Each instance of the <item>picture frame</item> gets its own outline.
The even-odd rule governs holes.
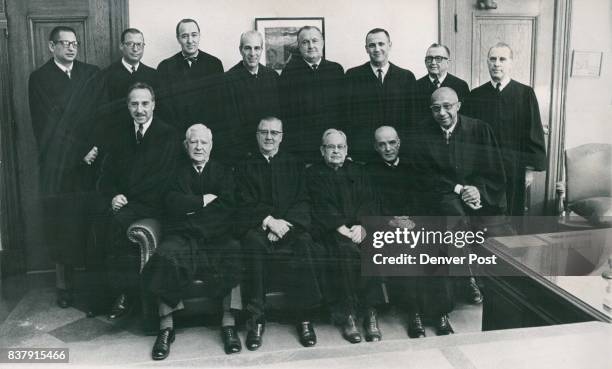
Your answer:
[[[320,29],[325,36],[324,17],[285,17],[283,18],[255,18],[255,29],[261,33],[263,37],[263,47],[262,64],[276,71],[280,74],[285,65],[294,57],[299,55],[299,51],[297,43],[297,33],[300,28],[304,26],[314,26]],[[325,55],[325,49],[323,49],[323,58]]]
[[[598,78],[601,74],[601,68],[603,53],[598,51],[584,51],[574,50],[572,56],[571,77],[575,77]]]

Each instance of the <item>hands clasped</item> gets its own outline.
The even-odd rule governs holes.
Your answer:
[[[479,190],[476,186],[465,185],[461,191],[460,195],[463,202],[471,208],[475,210],[482,208]]]
[[[123,206],[127,205],[128,201],[125,195],[121,194],[114,196],[111,202],[111,206],[112,210],[116,212],[116,211],[120,210]]]
[[[360,244],[365,238],[367,234],[365,228],[360,225],[354,225],[349,228],[344,225],[341,226],[336,230],[342,235],[350,239],[354,244]]]
[[[284,237],[286,233],[290,231],[293,226],[290,222],[280,219],[271,218],[267,223],[267,228],[270,232],[268,234],[268,239],[272,242],[276,242]]]

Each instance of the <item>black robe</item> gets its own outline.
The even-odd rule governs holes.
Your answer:
[[[429,190],[425,198],[429,199],[428,214],[444,216],[460,216],[477,213],[487,215],[494,215],[503,214],[506,206],[505,193],[506,178],[498,145],[490,127],[482,121],[458,114],[458,121],[447,143],[443,133],[438,123],[432,119],[421,122],[419,129],[420,133],[416,150],[415,164],[424,181],[424,186]],[[460,196],[453,191],[457,184],[475,186],[479,191],[483,209],[474,211],[462,202]]]
[[[76,109],[70,107],[80,105],[80,100],[83,96],[93,92],[86,89],[87,81],[99,71],[99,67],[75,60],[73,66],[70,78],[59,68],[52,59],[31,74],[29,80],[29,101],[33,132],[37,142],[39,157],[40,181],[40,189],[43,194],[50,194],[69,191],[76,191],[79,187],[79,179],[75,171],[82,163],[83,156],[67,155],[68,151],[72,153],[73,146],[80,144],[75,133],[78,118],[73,113]]]
[[[234,198],[234,183],[231,169],[211,159],[206,164],[200,175],[190,163],[183,162],[169,188],[165,201],[168,216],[164,224],[164,238],[143,271],[143,281],[146,289],[158,296],[170,306],[176,306],[182,297],[184,291],[193,279],[200,278],[206,283],[206,292],[209,297],[222,297],[233,287],[239,283],[241,272],[239,260],[240,247],[238,242],[231,237],[235,207]],[[204,208],[203,204],[204,194],[214,194],[218,197]]]
[[[189,67],[188,63],[180,52],[160,62],[157,68],[160,87],[157,100],[161,102],[161,109],[157,112],[163,119],[176,128],[179,134],[183,135],[188,127],[195,123],[203,123],[207,125],[213,125],[220,119],[221,109],[219,96],[222,91],[223,75],[224,70],[221,61],[217,58],[200,50],[196,61]]]
[[[389,125],[395,127],[401,139],[406,137],[415,123],[414,108],[416,93],[416,80],[412,72],[390,63],[382,87],[368,62],[360,66],[349,69],[346,73],[347,95],[348,100],[346,133],[348,137],[349,151],[353,159],[361,161],[376,161],[376,154],[373,149],[374,131],[382,125]]]
[[[319,149],[323,132],[329,128],[343,129],[345,124],[344,113],[344,71],[341,65],[335,62],[324,59],[321,60],[316,71],[312,70],[308,64],[300,57],[294,57],[284,68],[279,81],[284,137],[283,141],[284,149],[294,154],[304,161],[310,163],[318,162],[320,158]]]
[[[366,167],[367,173],[371,178],[371,182],[376,194],[381,216],[420,215],[417,201],[418,181],[417,174],[412,165],[405,159],[401,158],[397,165],[389,165],[382,160],[370,163]]]
[[[418,113],[417,122],[419,122],[432,116],[432,113],[430,109],[431,103],[431,96],[436,89],[429,77],[429,75],[426,75],[418,80],[417,81],[417,115]],[[449,73],[448,72],[445,78],[440,85],[440,87],[448,87],[453,89],[457,93],[459,101],[463,102],[470,92],[467,82]]]
[[[507,86],[498,94],[494,86],[489,81],[471,92],[463,105],[462,110],[464,114],[484,121],[490,125],[500,147],[508,180],[507,188],[508,215],[519,216],[524,214],[525,192],[525,169],[529,166],[538,171],[545,170],[547,165],[544,134],[537,99],[532,88],[511,79]]]
[[[309,202],[304,179],[304,167],[294,156],[289,153],[279,151],[269,162],[258,152],[250,154],[237,168],[236,174],[237,192],[237,202],[240,208],[240,213],[239,217],[240,223],[238,230],[243,233],[250,229],[261,226],[264,219],[269,215],[278,219],[283,219],[293,224],[295,228],[305,231],[309,231],[311,223]]]
[[[280,107],[278,93],[278,74],[273,70],[259,64],[257,76],[256,78],[246,69],[241,61],[229,70],[224,76],[224,94],[223,103],[225,108],[223,122],[219,127],[210,127],[213,131],[215,138],[214,150],[217,158],[222,158],[231,162],[243,157],[249,152],[255,152],[256,148],[255,132],[259,123],[262,118],[272,116],[280,118]]]

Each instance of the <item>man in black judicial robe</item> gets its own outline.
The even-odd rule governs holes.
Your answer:
[[[312,206],[313,238],[326,247],[333,265],[329,265],[329,287],[333,287],[337,290],[335,307],[343,317],[342,333],[344,338],[353,343],[361,342],[362,338],[357,323],[357,313],[360,309],[365,312],[364,323],[366,341],[378,341],[382,338],[377,319],[376,306],[385,302],[380,277],[361,277],[360,248],[367,232],[361,224],[361,217],[379,214],[370,180],[363,165],[346,160],[348,149],[346,137],[343,132],[334,129],[330,129],[323,133],[321,151],[324,161],[313,165],[307,171],[307,184]]]
[[[317,268],[315,263],[321,256],[309,233],[311,220],[308,196],[306,191],[303,164],[292,155],[280,150],[283,134],[283,124],[278,118],[269,117],[261,120],[256,133],[259,151],[250,155],[238,166],[236,175],[237,191],[237,201],[241,207],[240,224],[239,229],[244,235],[241,242],[245,258],[246,274],[243,285],[243,290],[249,313],[248,330],[246,345],[249,350],[256,350],[261,346],[265,322],[265,296],[267,281],[265,277],[274,265],[275,273],[271,278],[282,281],[282,287],[294,305],[298,336],[301,344],[306,347],[314,346],[317,340],[312,321],[313,309],[320,304],[321,294],[319,289]]]
[[[278,74],[273,70],[259,63],[263,49],[263,39],[260,33],[256,31],[248,31],[241,35],[239,49],[243,59],[230,69],[224,76],[225,81],[224,85],[225,93],[223,102],[225,107],[224,118],[224,125],[219,132],[215,133],[216,137],[224,136],[216,142],[221,144],[216,146],[217,156],[233,163],[242,158],[249,152],[255,152],[257,148],[252,138],[252,133],[256,128],[262,118],[270,116],[280,116],[280,107],[278,93]]]
[[[509,216],[520,216],[524,214],[525,200],[525,190],[531,183],[533,179],[533,172],[546,170],[546,150],[543,130],[537,98],[532,88],[510,78],[513,54],[508,45],[502,43],[494,45],[489,51],[487,63],[492,80],[475,89],[470,93],[464,104],[465,115],[481,119],[490,125],[499,144],[507,177],[506,195],[507,199],[507,211]]]
[[[161,105],[161,110],[158,114],[180,132],[184,132],[191,125],[198,122],[207,122],[212,131],[216,133],[221,109],[219,98],[223,79],[223,65],[219,59],[198,49],[200,40],[200,29],[198,23],[192,19],[183,19],[176,25],[176,37],[181,47],[181,51],[161,62],[157,68],[159,80],[159,98]]]
[[[467,82],[449,73],[448,69],[450,61],[450,52],[447,46],[441,44],[433,43],[427,50],[425,58],[425,64],[428,74],[417,80],[417,112],[418,116],[416,122],[429,118],[431,115],[430,107],[431,101],[431,94],[440,87],[451,87],[457,94],[460,102],[463,102],[470,92]]]
[[[85,162],[86,155],[94,148],[90,147],[66,161],[61,152],[62,148],[75,145],[76,140],[72,140],[73,117],[67,113],[69,105],[73,104],[84,93],[86,82],[100,69],[96,66],[76,60],[78,45],[76,33],[71,27],[57,26],[51,32],[49,38],[49,49],[53,56],[49,61],[30,75],[28,89],[33,134],[36,140],[39,157],[39,190],[41,195],[45,227],[45,240],[50,246],[52,259],[56,264],[57,303],[62,309],[72,304],[73,269],[84,262],[84,245],[86,240],[85,201],[79,201],[84,190],[81,180],[90,171]]]
[[[139,284],[139,250],[127,240],[126,231],[130,224],[139,219],[146,218],[160,218],[163,214],[163,199],[176,164],[179,143],[175,129],[152,115],[155,108],[155,97],[153,89],[144,83],[137,83],[129,89],[127,102],[133,121],[128,121],[116,130],[114,144],[109,148],[105,159],[99,186],[101,198],[100,202],[101,212],[106,212],[108,221],[98,225],[99,234],[107,234],[106,247],[106,263],[111,291],[117,297],[110,311],[109,318],[116,319],[128,312],[133,298]]]
[[[369,56],[370,61],[360,66],[349,69],[346,73],[347,95],[348,102],[346,131],[349,135],[349,140],[354,148],[351,153],[353,160],[371,162],[377,158],[371,149],[372,135],[376,128],[383,124],[387,124],[395,126],[401,138],[406,138],[411,132],[411,128],[415,123],[415,106],[416,80],[412,72],[401,68],[389,62],[389,54],[392,45],[388,31],[377,28],[367,32],[365,49]]]
[[[320,160],[318,149],[320,142],[320,137],[325,130],[332,127],[342,129],[345,123],[344,70],[341,65],[323,57],[324,39],[321,30],[313,26],[305,26],[298,31],[297,36],[300,55],[292,58],[282,71],[279,82],[282,116],[286,132],[284,143],[285,149],[294,154],[306,163],[314,163]]]
[[[167,357],[175,334],[173,324],[172,313],[183,308],[181,299],[186,288],[196,278],[204,280],[208,297],[219,298],[227,295],[240,282],[240,244],[233,236],[235,208],[234,197],[234,183],[231,169],[210,158],[213,142],[212,132],[203,124],[195,124],[187,130],[184,144],[190,160],[180,163],[165,198],[165,203],[168,214],[167,220],[163,223],[164,238],[143,270],[143,283],[146,289],[159,298],[160,330],[152,352],[153,360],[160,360]],[[224,313],[222,325],[222,336],[226,354],[240,352],[241,345],[230,310],[232,306],[231,295],[224,298]]]

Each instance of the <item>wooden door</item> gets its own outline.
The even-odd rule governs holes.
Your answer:
[[[513,49],[514,57],[512,78],[522,83],[532,86],[538,99],[547,145],[549,140],[550,114],[553,80],[553,54],[556,0],[496,0],[497,9],[482,9],[478,7],[479,0],[440,0],[441,42],[449,47],[454,61],[451,65],[451,72],[466,80],[472,89],[490,81],[486,58],[489,48],[497,42],[505,42]],[[542,172],[537,174],[534,182],[527,194],[526,208],[529,215],[543,215],[547,188],[547,174]]]
[[[43,270],[51,267],[47,249],[43,238],[38,197],[38,174],[36,144],[31,127],[28,98],[28,78],[31,72],[46,62],[51,56],[47,46],[49,34],[52,28],[58,25],[72,26],[76,31],[79,44],[77,60],[97,65],[103,68],[109,65],[112,58],[116,58],[119,52],[120,31],[127,25],[127,0],[5,0],[8,28],[8,60],[11,72],[11,101],[16,132],[11,133],[9,151],[15,153],[17,162],[14,174],[19,191],[19,207],[24,215],[13,219],[9,231],[23,233],[25,248],[24,253],[28,270]]]

